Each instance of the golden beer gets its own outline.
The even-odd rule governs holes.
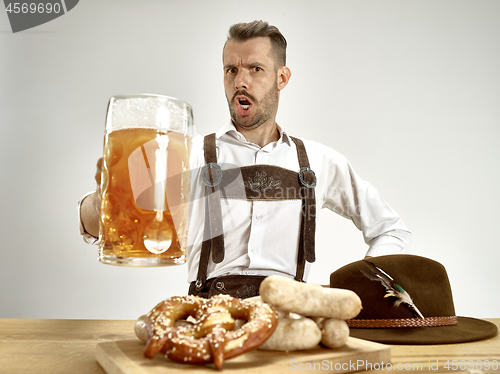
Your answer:
[[[99,261],[109,264],[133,266],[165,266],[185,263],[187,236],[187,210],[190,188],[189,158],[191,146],[191,136],[179,132],[138,126],[130,128],[120,128],[109,131],[105,135],[101,190],[100,251]]]

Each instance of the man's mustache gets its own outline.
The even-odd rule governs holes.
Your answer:
[[[257,100],[245,90],[239,90],[234,93],[234,94],[231,101],[234,101],[237,96],[240,95],[246,96],[248,98],[253,102],[256,102]]]

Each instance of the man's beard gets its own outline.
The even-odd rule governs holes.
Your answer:
[[[230,114],[233,123],[244,129],[258,128],[265,123],[277,113],[278,104],[279,98],[278,91],[276,88],[277,82],[265,95],[260,101],[256,101],[254,97],[250,95],[244,90],[240,90],[233,95],[233,98],[230,102],[228,98]],[[234,98],[238,95],[245,95],[251,99],[253,99],[253,105],[258,104],[259,107],[253,115],[253,120],[250,122],[246,122],[244,117],[241,121],[238,120],[234,102]]]

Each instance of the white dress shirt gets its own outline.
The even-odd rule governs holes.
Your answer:
[[[225,256],[221,263],[216,264],[209,260],[207,279],[224,275],[264,275],[279,274],[291,277],[295,276],[302,208],[301,200],[262,200],[252,201],[228,199],[221,199],[224,232]],[[351,220],[362,233],[368,248],[367,255],[374,256],[399,253],[411,243],[411,234],[395,211],[383,200],[375,188],[358,176],[344,156],[332,149],[317,142],[301,139],[305,146],[311,168],[317,176],[317,185],[315,189],[317,210],[327,208],[340,215]],[[260,164],[275,165],[298,172],[299,166],[295,144],[281,127],[279,140],[262,147],[246,141],[230,121],[216,133],[218,163],[223,169]],[[204,187],[201,177],[201,169],[205,163],[203,151],[203,137],[199,136],[193,139],[193,150],[189,167],[193,170],[188,235],[188,282],[196,280],[203,237],[205,216]],[[321,252],[336,249],[316,247],[317,258],[321,258]],[[304,281],[310,272],[310,263],[306,263]]]

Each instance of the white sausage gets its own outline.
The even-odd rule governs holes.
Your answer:
[[[322,333],[321,343],[329,348],[338,348],[344,345],[347,341],[349,337],[349,328],[347,324],[344,320],[334,319],[324,319],[318,323]]]
[[[146,319],[146,315],[142,315],[136,321],[134,330],[137,338],[141,340],[143,342],[147,342],[148,340],[145,319]]]
[[[265,278],[260,286],[260,295],[263,301],[278,309],[303,315],[309,317],[318,317],[342,319],[348,319],[353,318],[358,315],[362,308],[359,296],[351,290],[332,288],[325,288],[318,285],[298,282],[290,278],[277,275],[272,275]]]
[[[264,350],[281,351],[285,351],[304,350],[313,348],[317,346],[321,340],[322,336],[321,330],[313,320],[305,317],[292,314],[288,315],[289,316],[281,314],[279,319],[277,328],[274,332],[258,349]]]

